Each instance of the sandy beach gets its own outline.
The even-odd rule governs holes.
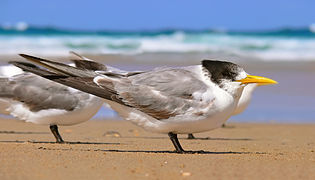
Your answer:
[[[199,154],[174,154],[172,145],[167,135],[150,133],[128,122],[120,120],[93,120],[76,126],[60,127],[60,131],[63,137],[70,144],[55,144],[54,139],[47,126],[41,126],[10,119],[0,119],[0,179],[88,179],[137,179],[141,178],[152,179],[256,179],[315,179],[315,130],[315,125],[279,124],[264,124],[230,123],[227,128],[223,128],[195,135],[201,139],[193,140],[186,140],[184,135],[180,136],[183,147],[187,150],[202,150],[206,152]]]

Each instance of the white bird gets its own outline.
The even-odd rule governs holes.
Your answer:
[[[253,92],[258,86],[258,84],[254,83],[252,83],[245,86],[241,96],[238,102],[237,106],[232,115],[236,115],[242,113],[247,108],[250,103]],[[192,134],[188,134],[188,139],[195,139],[194,135]],[[223,127],[224,123],[222,126]]]
[[[29,67],[17,62],[12,62],[17,66],[25,70],[39,75],[43,77],[101,97],[122,117],[147,130],[152,132],[168,134],[175,148],[177,153],[186,153],[178,141],[177,134],[184,134],[208,131],[219,127],[231,116],[236,107],[244,87],[250,83],[256,83],[273,84],[277,82],[264,77],[248,75],[243,69],[234,63],[221,61],[207,60],[203,60],[201,65],[192,66],[177,68],[161,68],[141,73],[122,76],[123,75],[113,73],[90,71],[72,67],[59,63],[27,55],[21,54],[21,56],[32,62],[51,70]]]
[[[258,84],[254,83],[246,85],[243,91],[239,101],[237,107],[234,111],[232,115],[236,115],[242,113],[247,108],[250,103],[252,95],[254,91],[258,86]]]
[[[18,69],[16,75],[10,76],[4,72],[3,75],[8,77],[0,77],[0,113],[14,116],[15,118],[36,124],[45,125],[49,125],[51,131],[55,137],[57,143],[62,143],[64,142],[58,131],[58,125],[65,126],[78,124],[88,120],[94,116],[103,104],[103,100],[95,96],[51,81],[31,73],[19,72]],[[0,68],[3,69],[13,69],[9,66]],[[29,66],[31,64],[23,64]]]

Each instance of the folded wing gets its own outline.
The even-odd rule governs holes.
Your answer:
[[[88,95],[83,93],[78,92],[74,94],[68,87],[64,86],[51,82],[50,82],[45,79],[38,76],[28,73],[24,73],[13,77],[4,79],[3,77],[0,82],[0,98],[3,98],[12,100],[22,102],[28,107],[30,111],[36,112],[41,110],[50,109],[60,109],[64,110],[71,111],[78,107],[81,100],[88,99]]]
[[[201,81],[190,71],[182,69],[160,69],[148,72],[144,72],[133,74],[129,76],[125,76],[117,75],[107,76],[91,71],[70,67],[71,71],[65,71],[67,65],[56,63],[52,61],[35,58],[31,56],[24,55],[22,56],[33,62],[52,70],[55,74],[43,69],[29,67],[25,67],[15,61],[15,65],[16,65],[24,70],[32,72],[46,78],[60,83],[95,95],[118,103],[130,107],[135,108],[157,119],[161,120],[187,113],[199,113],[198,110],[208,107],[210,101],[204,101],[201,99],[196,99],[194,96],[195,92],[201,94],[207,92],[207,86]]]

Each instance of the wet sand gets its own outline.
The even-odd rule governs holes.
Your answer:
[[[201,139],[193,140],[186,140],[184,135],[180,135],[182,146],[187,150],[204,150],[204,153],[196,154],[173,154],[173,147],[167,135],[150,133],[128,122],[120,120],[113,121],[107,120],[93,120],[76,126],[60,127],[60,133],[69,144],[55,144],[53,135],[49,132],[49,127],[32,124],[10,119],[8,120],[0,119],[0,179],[110,179],[214,179],[315,179],[315,125],[279,124],[252,124],[240,123],[228,124],[227,128],[218,129],[207,133],[194,134]]]

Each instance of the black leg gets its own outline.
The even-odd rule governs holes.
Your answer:
[[[61,136],[60,135],[58,130],[58,126],[56,125],[50,125],[50,129],[53,134],[54,135],[56,139],[56,143],[64,143],[64,142]]]
[[[183,148],[181,146],[178,140],[177,136],[178,135],[171,132],[169,133],[168,134],[168,135],[170,138],[175,148],[177,153],[183,153],[185,152]]]
[[[195,139],[194,135],[192,134],[188,134],[187,140],[188,139]]]

